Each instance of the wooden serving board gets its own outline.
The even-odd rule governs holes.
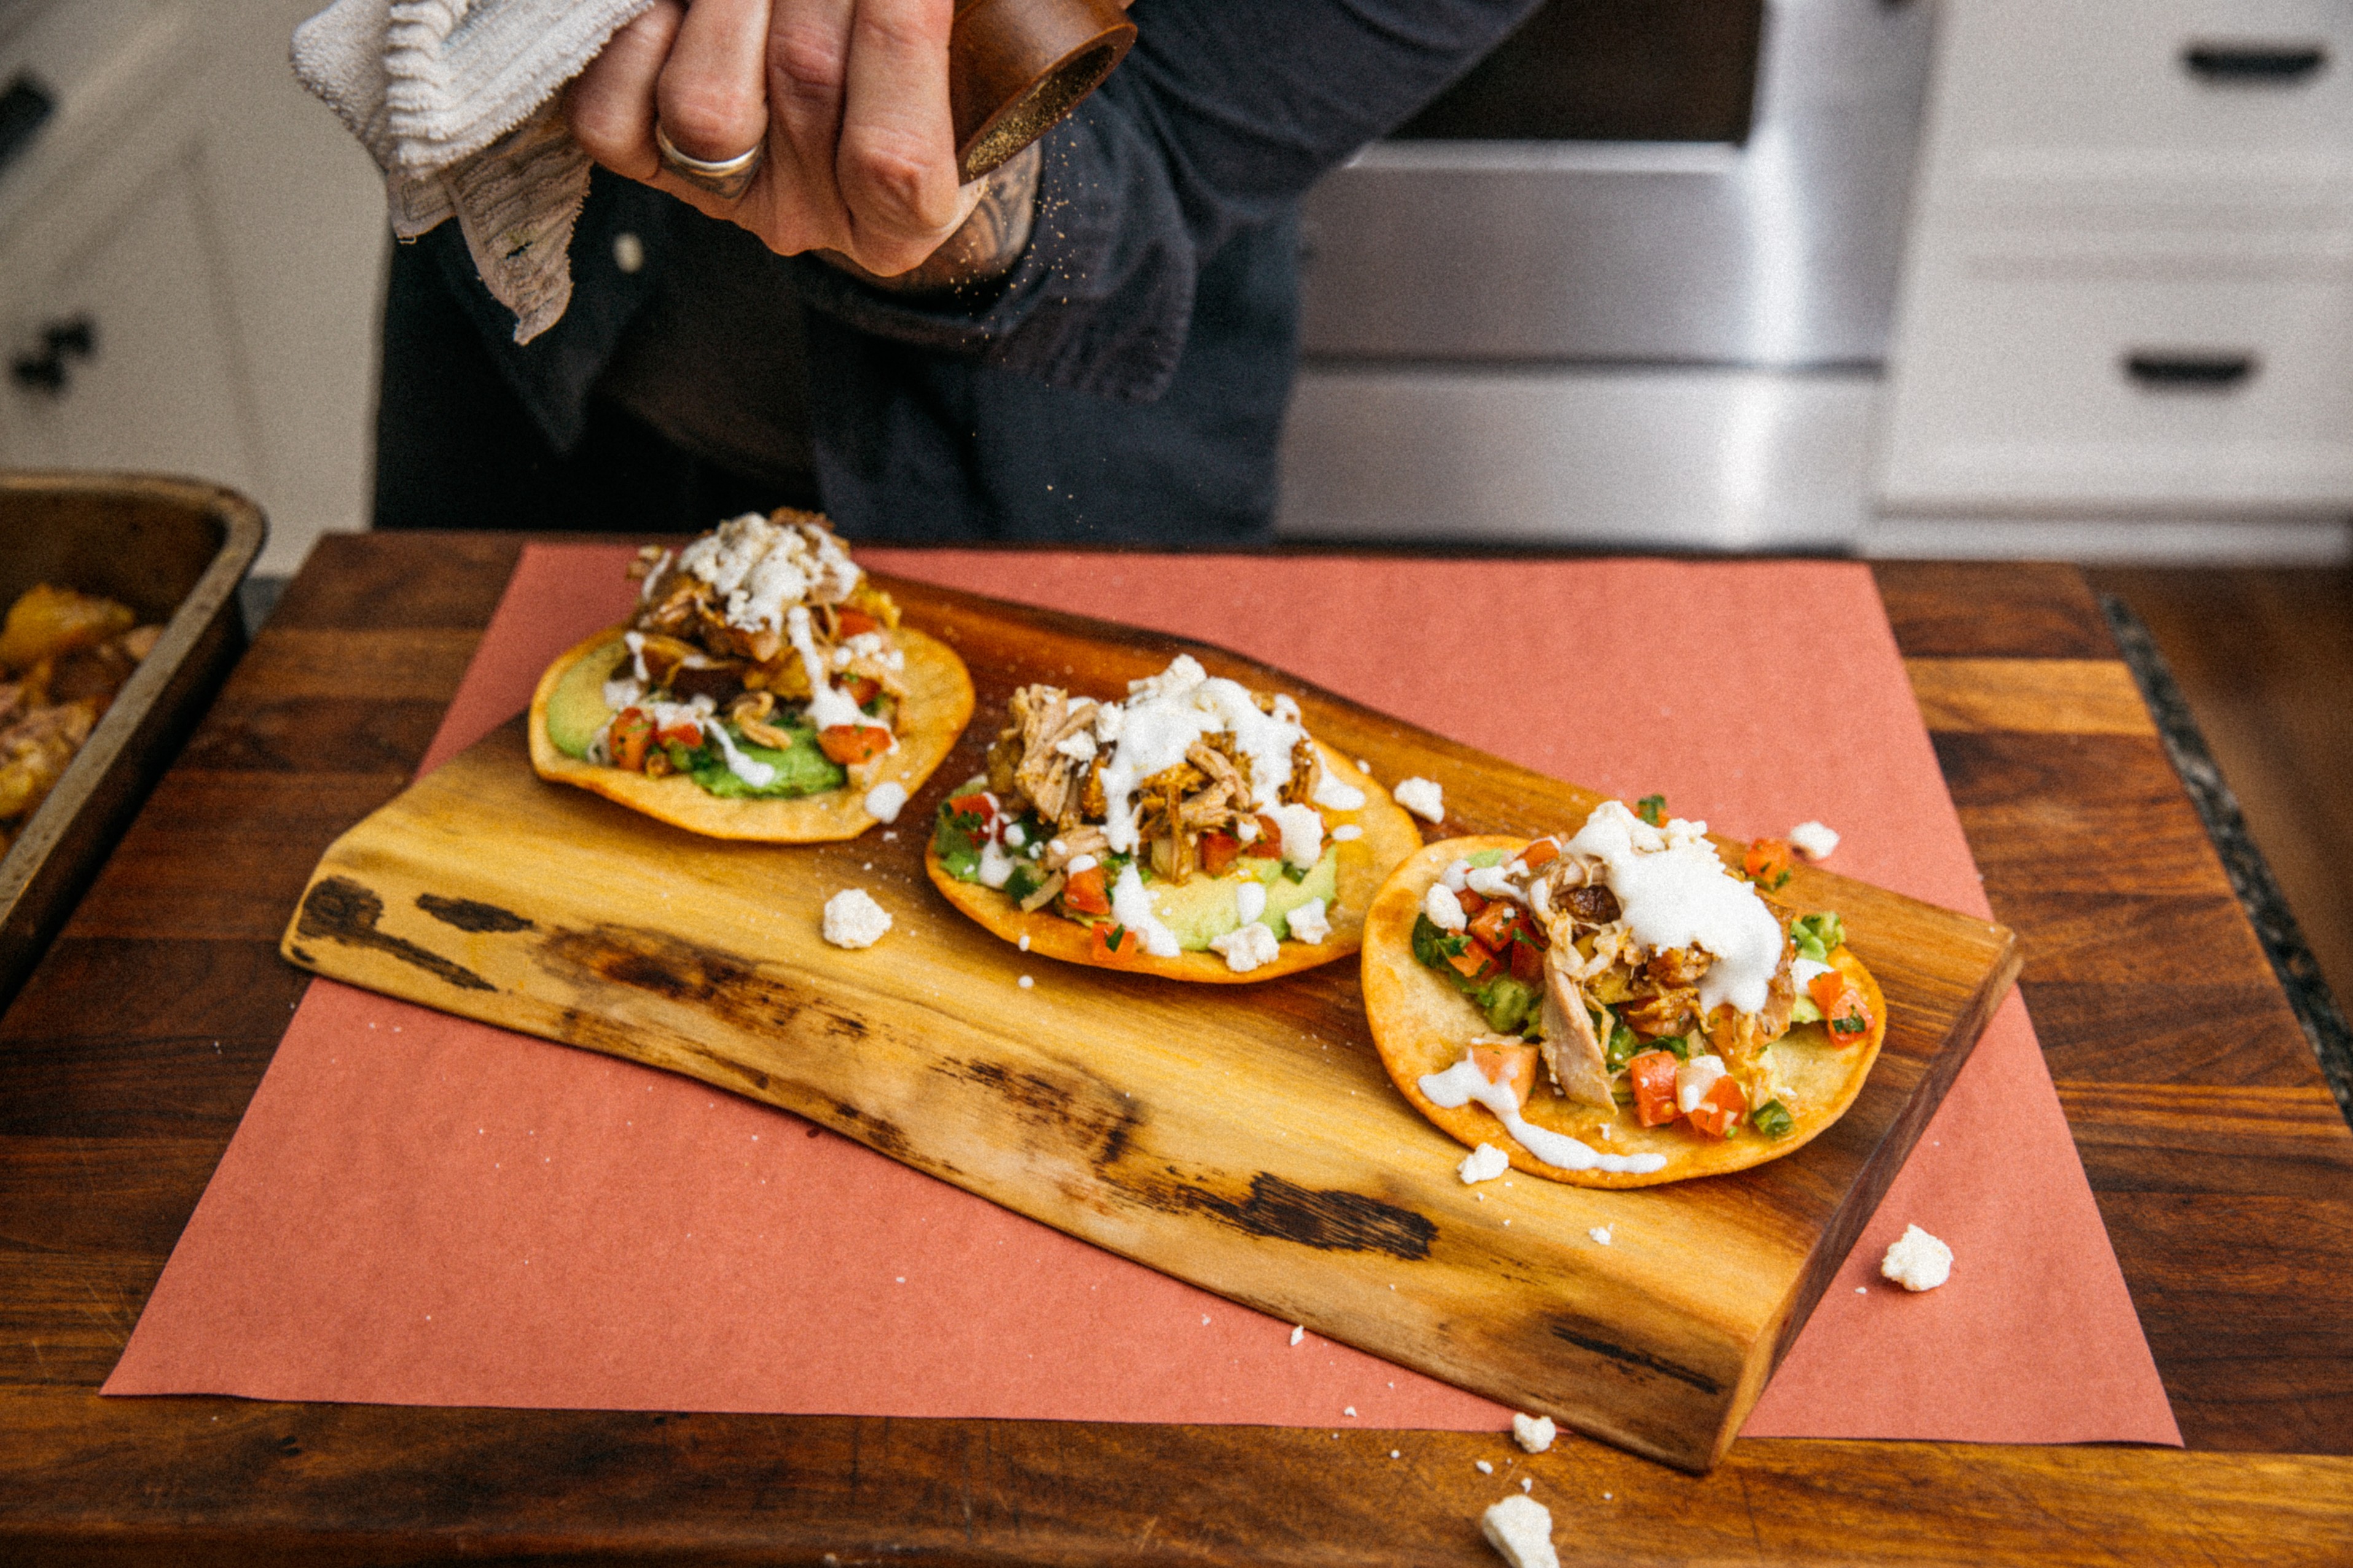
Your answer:
[[[1801,907],[1837,907],[1891,1001],[1889,1037],[1866,1089],[1841,1123],[1794,1155],[1736,1175],[1627,1193],[1516,1178],[1510,1205],[1482,1202],[1455,1175],[1463,1150],[1412,1111],[1388,1083],[1370,1044],[1353,958],[1266,984],[1207,987],[1058,963],[1018,952],[952,911],[927,884],[920,857],[936,802],[976,771],[1013,687],[1037,678],[1106,694],[1190,651],[1214,672],[1297,697],[1312,732],[1389,781],[1419,773],[1442,782],[1450,816],[1432,835],[1555,830],[1579,822],[1599,797],[1388,718],[1267,668],[1203,645],[894,580],[906,616],[959,650],[980,694],[974,725],[896,829],[828,846],[754,847],[700,838],[532,774],[518,720],[412,786],[331,846],[283,940],[286,956],[323,974],[509,1028],[668,1068],[783,1107],[1016,1211],[1270,1314],[1678,1466],[1705,1470],[1725,1447],[1951,1082],[2019,964],[2008,930],[1806,868],[1788,889]],[[852,884],[872,891],[897,923],[875,949],[844,952],[819,939],[822,901]]]

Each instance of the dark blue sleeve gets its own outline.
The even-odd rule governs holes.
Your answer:
[[[864,286],[811,257],[796,260],[796,282],[810,305],[866,333],[1034,377],[1051,386],[1138,403],[1166,391],[1187,342],[1199,270],[1237,232],[1278,219],[1320,174],[1406,119],[1532,10],[1535,0],[1135,0],[1136,45],[1109,81],[1043,140],[1038,210],[1030,246],[1010,277],[984,299],[911,300]]]

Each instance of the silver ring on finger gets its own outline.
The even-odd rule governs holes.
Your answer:
[[[765,141],[739,154],[723,160],[709,161],[691,157],[678,149],[657,121],[653,132],[659,160],[666,170],[686,183],[723,200],[734,201],[744,195],[765,160]]]

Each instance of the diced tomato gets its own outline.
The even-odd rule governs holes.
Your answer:
[[[1822,1014],[1825,1027],[1832,1044],[1841,1047],[1860,1044],[1867,1038],[1873,1023],[1871,1009],[1861,990],[1835,969],[1813,978],[1808,991]]]
[[[853,701],[862,709],[875,698],[881,689],[879,682],[870,678],[852,676],[845,680],[844,687]]]
[[[1461,953],[1450,954],[1447,961],[1457,972],[1474,984],[1482,984],[1495,975],[1502,967],[1495,953],[1474,939],[1467,939]]]
[[[700,722],[689,721],[665,725],[655,731],[653,737],[656,743],[664,746],[679,746],[690,751],[698,749],[704,743],[704,731]]]
[[[1485,1046],[1472,1045],[1469,1052],[1475,1068],[1490,1083],[1510,1086],[1518,1102],[1525,1105],[1534,1091],[1538,1051],[1532,1044],[1504,1044]]]
[[[1090,927],[1089,951],[1091,958],[1099,963],[1126,963],[1141,956],[1143,950],[1142,941],[1123,925],[1102,921]]]
[[[1222,875],[1240,854],[1243,847],[1237,837],[1221,833],[1208,833],[1202,836],[1198,846],[1203,868],[1211,877]]]
[[[1514,942],[1508,950],[1508,960],[1512,975],[1516,980],[1540,990],[1543,985],[1545,955],[1542,948],[1525,942]]]
[[[1636,1109],[1641,1124],[1647,1127],[1667,1125],[1681,1114],[1676,1102],[1675,1085],[1677,1059],[1670,1051],[1653,1050],[1636,1054],[1628,1064],[1630,1078],[1636,1098]]]
[[[1531,870],[1548,863],[1558,857],[1559,849],[1556,841],[1548,837],[1534,841],[1522,851],[1517,858]]]
[[[846,638],[879,629],[880,624],[874,617],[861,611],[846,607],[836,607],[835,623],[837,637]]]
[[[1243,855],[1258,858],[1280,858],[1282,851],[1282,833],[1279,826],[1271,816],[1261,814],[1254,817],[1259,828],[1259,836],[1241,849]]]
[[[990,795],[984,792],[975,792],[952,797],[947,805],[953,815],[978,816],[985,827],[993,821],[997,814],[995,805]]]
[[[854,765],[867,761],[888,751],[892,742],[891,731],[879,725],[836,725],[821,730],[818,737],[820,747],[828,758],[841,765]]]
[[[1728,1138],[1747,1109],[1746,1093],[1730,1075],[1713,1080],[1699,1101],[1688,1114],[1695,1129],[1719,1138]]]
[[[1464,889],[1457,891],[1455,895],[1458,902],[1466,917],[1476,917],[1488,907],[1490,900],[1481,895]]]
[[[1482,942],[1500,954],[1504,952],[1517,936],[1524,933],[1531,940],[1537,940],[1535,927],[1521,906],[1499,900],[1489,902],[1471,921],[1470,931]]]
[[[1745,853],[1743,865],[1749,880],[1770,887],[1776,886],[1788,876],[1791,868],[1791,848],[1787,841],[1776,838],[1760,838],[1752,842]]]
[[[1099,864],[1068,877],[1061,897],[1068,910],[1081,913],[1106,916],[1112,912],[1104,869]]]
[[[607,749],[615,766],[630,771],[643,771],[653,731],[651,721],[642,710],[631,706],[617,716],[608,732]]]

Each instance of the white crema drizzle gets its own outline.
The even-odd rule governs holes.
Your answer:
[[[1133,854],[1140,838],[1134,795],[1146,780],[1182,763],[1190,745],[1211,732],[1229,732],[1239,752],[1249,760],[1254,810],[1271,810],[1292,776],[1292,752],[1305,736],[1296,704],[1288,696],[1277,696],[1272,714],[1260,710],[1248,689],[1228,679],[1209,678],[1196,659],[1180,654],[1163,674],[1133,683],[1113,730],[1117,742],[1103,767],[1103,781],[1108,809],[1103,832],[1112,849]]]
[[[1704,824],[1671,819],[1663,830],[1642,821],[1619,801],[1606,801],[1593,812],[1567,848],[1600,858],[1630,932],[1637,942],[1650,949],[1702,947],[1715,959],[1698,984],[1703,1012],[1728,1003],[1740,1013],[1762,1012],[1785,942],[1782,929],[1752,886],[1734,877],[1704,837]]]
[[[1534,1125],[1523,1117],[1519,1101],[1508,1084],[1493,1083],[1468,1055],[1445,1071],[1419,1079],[1419,1091],[1438,1107],[1452,1110],[1475,1100],[1494,1114],[1513,1138],[1543,1163],[1567,1171],[1596,1170],[1619,1173],[1648,1173],[1663,1168],[1667,1160],[1660,1154],[1615,1155],[1596,1151],[1579,1140]]]

